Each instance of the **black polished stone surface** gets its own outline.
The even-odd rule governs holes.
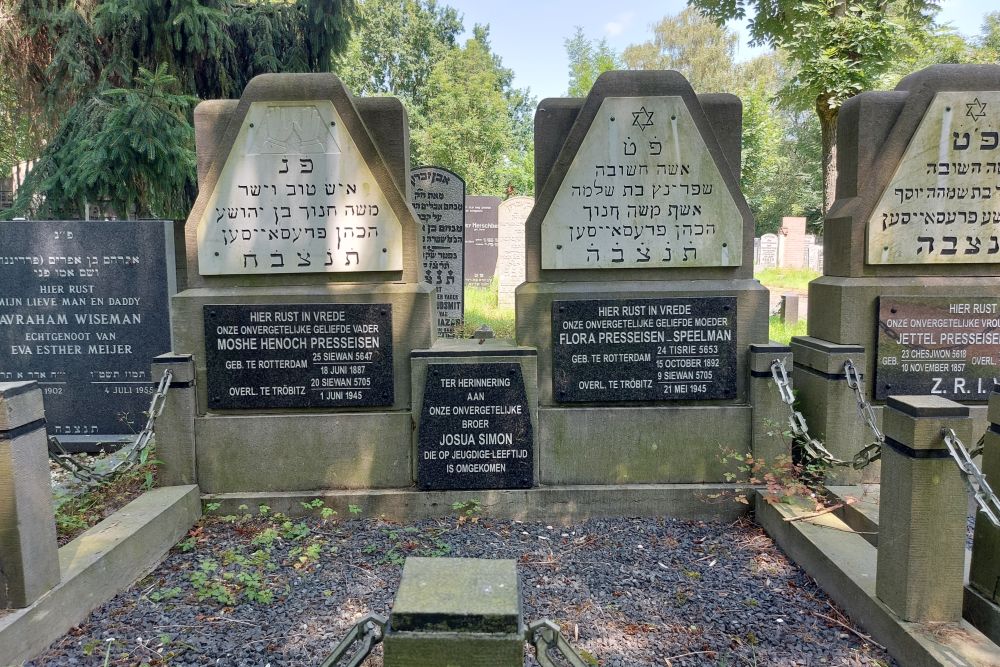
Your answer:
[[[736,396],[736,297],[692,297],[687,298],[553,301],[552,305],[553,395],[558,402],[607,402],[730,399]]]
[[[394,403],[392,347],[392,310],[390,304],[259,304],[255,305],[210,305],[204,307],[204,315],[209,409],[250,409],[387,406]]]
[[[150,380],[150,364],[155,356],[171,351],[169,300],[173,285],[173,233],[171,223],[162,221],[21,221],[0,223],[0,382],[37,380],[43,393],[48,432],[68,444],[127,439],[142,428],[154,387]],[[91,449],[83,445],[71,449]]]
[[[958,401],[986,401],[1000,375],[1000,299],[988,297],[934,297],[884,296],[879,299],[879,319],[874,394],[879,401],[891,395],[931,395]]]
[[[465,241],[464,278],[466,287],[488,288],[497,270],[498,250],[498,208],[501,201],[499,197],[471,195],[465,198]]]
[[[418,486],[421,490],[530,488],[533,484],[533,432],[521,368],[519,363],[482,363],[478,364],[428,364],[418,438]]]

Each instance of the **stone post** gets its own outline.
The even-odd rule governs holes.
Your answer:
[[[1000,637],[1000,608],[995,606],[1000,604],[1000,530],[984,514],[979,513],[976,519],[971,566],[969,577],[969,586],[980,596],[993,603],[994,611],[990,614],[994,619],[993,625],[999,630],[995,633]],[[984,450],[981,462],[981,468],[995,493],[1000,489],[1000,386],[995,386],[989,398],[988,409],[988,419],[990,424],[985,436]]]
[[[771,464],[780,455],[791,456],[790,443],[784,440],[782,433],[787,430],[790,411],[789,406],[783,402],[777,386],[772,378],[771,365],[775,359],[783,360],[790,380],[792,375],[792,355],[789,347],[772,342],[768,344],[750,344],[749,349],[749,399],[753,410],[752,417],[752,451],[755,459],[762,458]]]
[[[967,496],[961,475],[944,442],[942,429],[951,428],[963,442],[969,443],[972,423],[968,407],[937,396],[889,396],[884,414],[885,444],[882,455],[879,534],[876,577],[876,596],[904,621],[958,623],[962,618]]]
[[[36,382],[0,383],[0,608],[22,608],[28,606],[60,582],[60,571],[49,466],[42,393]]]
[[[197,404],[193,356],[189,354],[163,354],[153,360],[151,375],[153,382],[158,383],[168,368],[173,374],[162,412],[155,425],[156,443],[156,457],[161,463],[158,467],[158,481],[161,486],[197,484],[195,453],[195,431],[194,427]]]
[[[787,326],[793,326],[797,324],[800,318],[800,297],[795,294],[785,294],[781,296],[781,312],[784,324]]]

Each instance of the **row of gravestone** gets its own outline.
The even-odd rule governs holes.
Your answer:
[[[782,226],[778,234],[769,233],[754,239],[754,266],[758,268],[788,268],[795,269],[808,268],[819,273],[823,273],[823,245],[817,242],[815,235],[805,233],[806,218],[796,217],[787,217],[782,219]]]
[[[765,362],[789,353],[768,343],[768,292],[753,277],[753,220],[739,187],[741,103],[731,95],[699,95],[675,72],[610,72],[599,78],[587,99],[543,100],[535,117],[535,199],[519,239],[525,274],[499,278],[516,284],[516,345],[436,339],[439,320],[455,309],[440,306],[449,274],[460,275],[449,212],[434,187],[458,189],[458,179],[439,171],[410,173],[404,107],[392,98],[353,98],[333,75],[264,75],[250,82],[241,100],[204,101],[195,111],[200,193],[186,225],[170,312],[141,313],[146,295],[100,293],[99,281],[135,287],[150,260],[132,248],[143,226],[115,227],[115,250],[97,253],[67,244],[101,227],[54,228],[47,248],[24,250],[4,245],[0,266],[17,268],[10,281],[36,280],[24,296],[0,296],[0,323],[18,327],[20,339],[6,341],[0,379],[39,379],[50,398],[64,391],[63,363],[38,371],[55,357],[103,360],[89,378],[88,423],[56,426],[98,435],[104,396],[147,397],[151,381],[173,364],[180,376],[158,454],[165,483],[197,482],[208,493],[408,486],[433,467],[435,488],[579,484],[723,482],[728,469],[715,453],[721,443],[754,454],[781,446],[759,425],[777,409]],[[825,222],[826,275],[810,284],[809,336],[793,340],[797,384],[809,422],[839,458],[849,458],[862,440],[843,366],[850,359],[867,379],[866,397],[878,402],[902,390],[982,403],[1000,357],[996,242],[1000,200],[995,139],[1000,117],[1000,68],[931,69],[909,78],[893,93],[863,95],[843,109],[838,200]],[[132,341],[148,323],[168,337],[171,354],[149,372],[141,367],[151,352]],[[166,275],[174,255],[164,250]]]

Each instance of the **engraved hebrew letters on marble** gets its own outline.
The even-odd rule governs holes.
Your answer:
[[[201,275],[226,275],[380,271],[402,270],[402,228],[399,220],[335,107],[328,99],[306,102],[253,102],[197,224],[199,267]]]
[[[867,260],[869,264],[990,264],[1000,262],[1000,91],[938,92],[928,108],[891,179],[867,223]]]
[[[542,222],[542,266],[546,269],[629,269],[741,265],[744,217],[681,96],[661,97],[609,97],[604,100]]]

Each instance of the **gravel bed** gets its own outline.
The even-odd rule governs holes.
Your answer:
[[[789,561],[759,527],[745,519],[732,524],[657,519],[592,520],[567,526],[530,522],[442,519],[402,525],[375,519],[285,519],[251,517],[205,520],[181,546],[176,547],[156,571],[109,602],[29,665],[103,665],[109,649],[111,665],[318,665],[359,617],[369,612],[388,613],[400,578],[402,560],[406,555],[510,558],[518,560],[526,620],[553,618],[588,663],[608,667],[711,665],[895,665],[885,652],[849,629],[849,622],[809,577]],[[380,648],[364,665],[382,667]],[[538,667],[526,649],[526,665]],[[199,601],[198,593],[221,596]],[[247,601],[248,594],[264,598],[262,602]]]

